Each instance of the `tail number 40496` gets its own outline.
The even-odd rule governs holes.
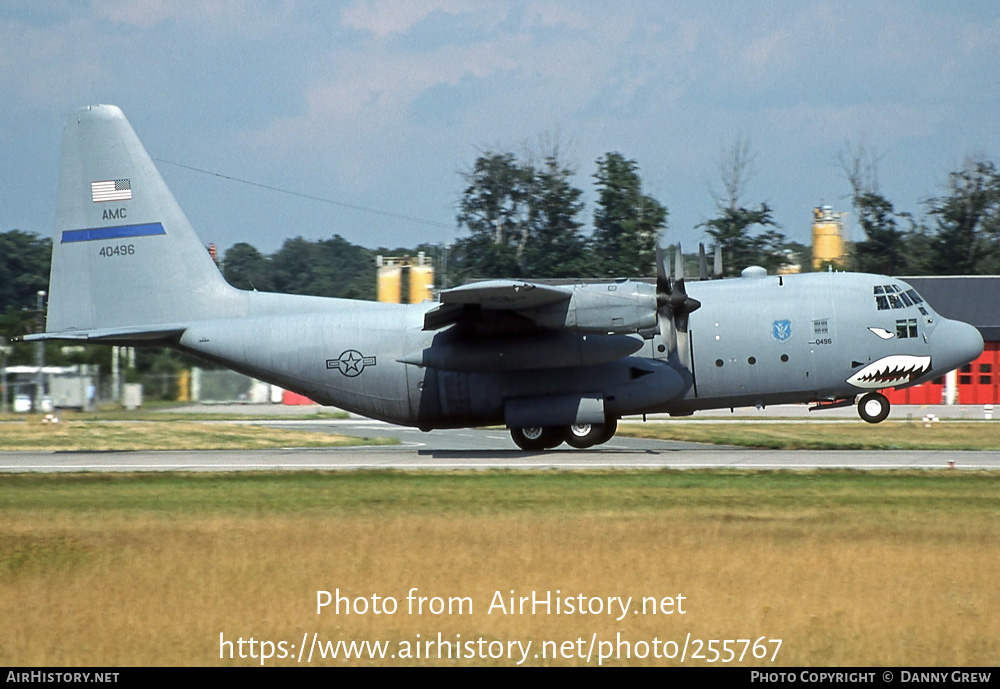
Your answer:
[[[119,245],[112,245],[104,246],[99,250],[99,255],[103,257],[112,257],[133,255],[135,252],[135,247],[131,244],[121,244]]]

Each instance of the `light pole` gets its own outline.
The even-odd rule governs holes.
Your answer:
[[[0,337],[0,389],[2,389],[2,399],[0,399],[0,412],[5,412],[9,411],[9,391],[7,381],[7,371],[8,357],[12,350],[6,338]]]
[[[37,368],[35,398],[32,408],[32,412],[39,412],[42,408],[42,402],[44,395],[44,383],[43,370],[45,363],[44,341],[37,341],[35,348],[35,363]],[[44,332],[44,317],[45,315],[44,304],[46,293],[44,290],[38,290],[37,295],[36,313],[37,319],[37,332]]]

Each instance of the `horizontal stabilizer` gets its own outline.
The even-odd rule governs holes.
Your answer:
[[[43,341],[52,340],[77,341],[106,344],[150,344],[158,342],[178,340],[188,326],[172,324],[154,326],[138,326],[96,329],[92,330],[76,330],[56,332],[47,332],[23,336],[23,341]]]

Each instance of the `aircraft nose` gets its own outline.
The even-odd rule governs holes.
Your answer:
[[[978,358],[984,349],[984,341],[978,329],[966,323],[959,321],[944,319],[937,327],[932,335],[932,360],[935,371],[943,372],[960,367]]]

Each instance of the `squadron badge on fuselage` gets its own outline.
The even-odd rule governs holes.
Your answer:
[[[772,327],[772,335],[778,342],[784,342],[790,339],[791,335],[791,324],[789,320],[774,320]]]

